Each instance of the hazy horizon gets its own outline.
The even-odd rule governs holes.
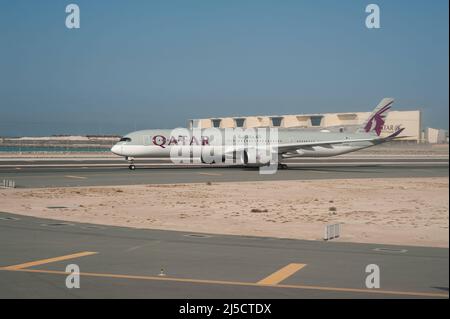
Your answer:
[[[369,1],[274,1],[262,0],[220,1],[182,0],[162,1],[71,1],[79,5],[81,13],[81,29],[65,28],[65,7],[70,1],[1,1],[0,20],[0,36],[2,40],[0,55],[0,136],[31,136],[105,134],[121,135],[139,129],[184,127],[189,119],[229,116],[371,111],[384,96],[396,98],[393,110],[422,110],[422,126],[448,129],[449,103],[449,54],[448,13],[448,0],[376,1],[381,10],[381,28],[368,30],[365,26],[365,8]]]

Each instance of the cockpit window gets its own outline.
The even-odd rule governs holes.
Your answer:
[[[122,137],[120,140],[120,142],[131,142],[131,138],[127,137]]]

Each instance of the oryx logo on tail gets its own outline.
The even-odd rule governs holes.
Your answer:
[[[363,125],[362,128],[367,133],[373,131],[375,132],[377,136],[380,136],[385,120],[387,113],[390,109],[394,101],[393,99],[389,98],[384,98],[380,103],[375,109]]]

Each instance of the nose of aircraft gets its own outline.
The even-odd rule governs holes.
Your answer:
[[[115,145],[111,148],[111,152],[117,155],[121,155],[121,146],[117,145]]]

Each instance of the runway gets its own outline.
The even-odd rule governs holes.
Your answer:
[[[99,159],[1,159],[0,164],[0,180],[7,179],[14,180],[18,188],[45,187],[96,186],[119,185],[148,184],[224,182],[249,181],[296,180],[373,178],[441,177],[448,177],[448,157],[368,157],[354,157],[322,159],[294,159],[286,161],[289,167],[287,170],[279,170],[274,174],[260,174],[259,168],[245,168],[241,166],[207,165],[188,165],[174,164],[166,160],[136,161],[137,169],[131,172],[127,167],[127,163],[123,160],[113,158]]]
[[[448,249],[325,242],[255,237],[200,234],[157,230],[148,230],[64,222],[0,213],[0,239],[2,250],[0,257],[0,298],[254,298],[448,298],[449,276],[448,272],[449,258]],[[80,266],[81,280],[79,289],[68,289],[65,285],[67,274],[65,270],[68,263]],[[368,289],[365,285],[367,264],[377,264],[380,270],[380,288]]]

